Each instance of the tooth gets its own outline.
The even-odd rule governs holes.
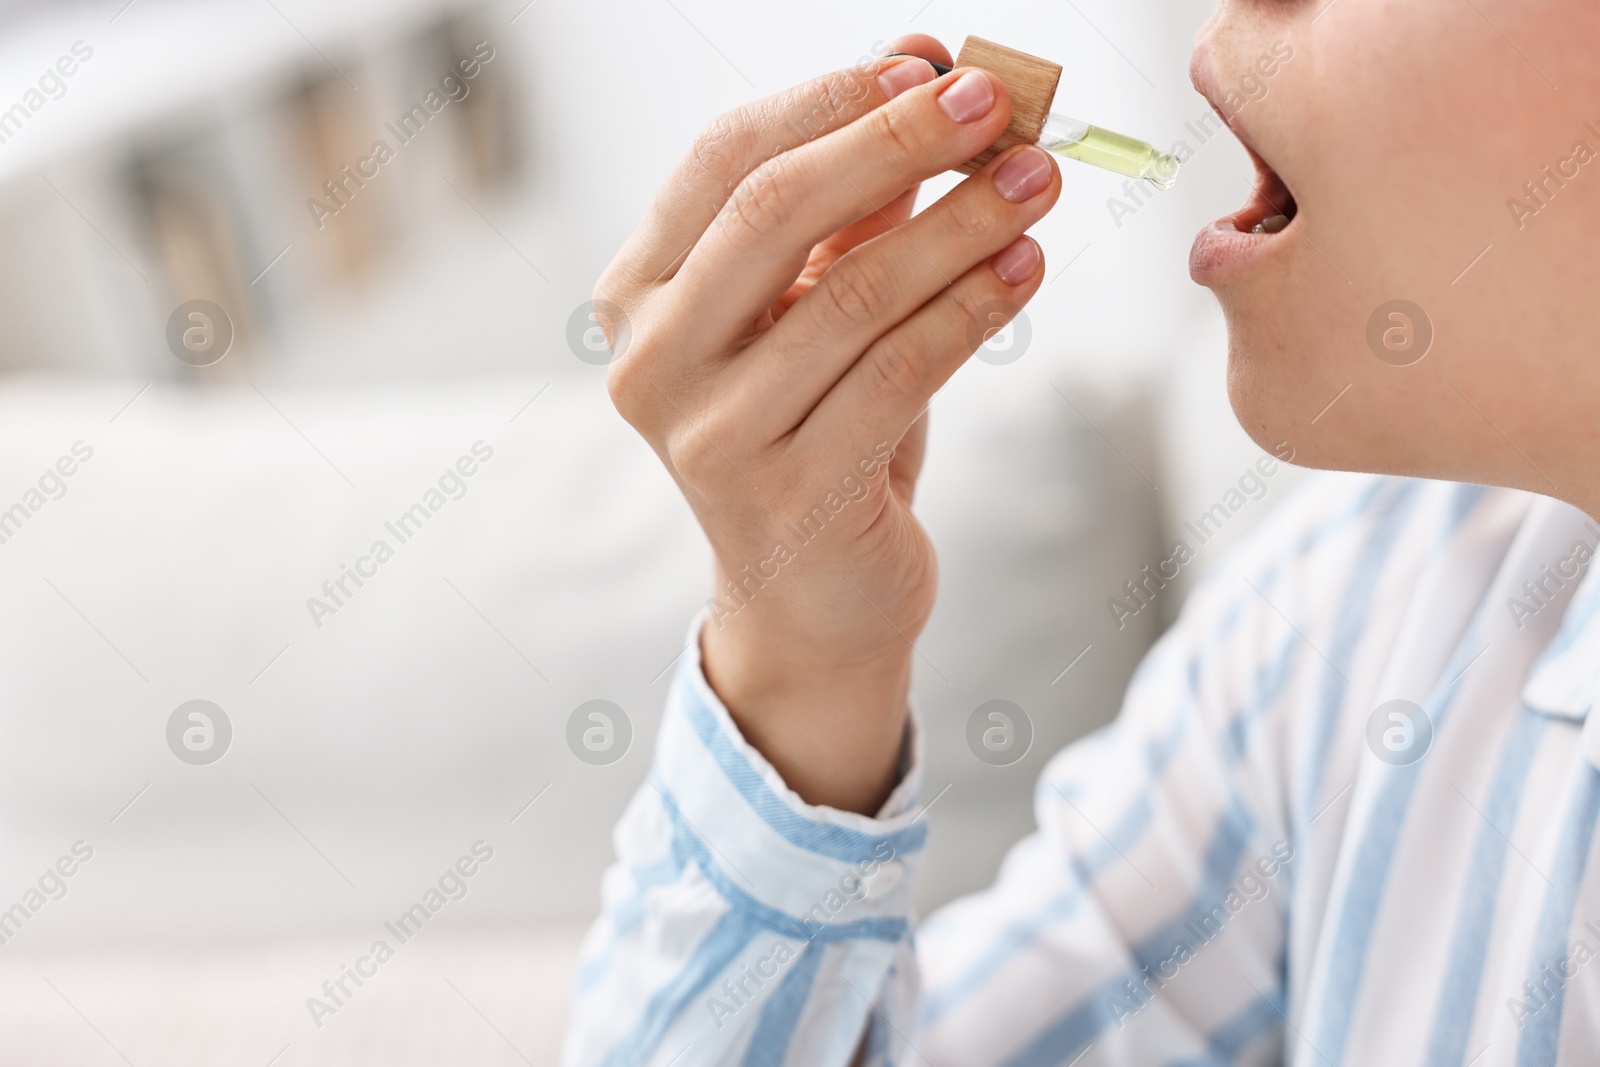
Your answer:
[[[1273,234],[1281,231],[1290,223],[1286,215],[1279,214],[1265,218],[1253,228],[1252,233],[1261,234]]]

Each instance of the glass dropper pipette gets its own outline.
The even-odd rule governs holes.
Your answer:
[[[1162,152],[1146,142],[1051,112],[1037,143],[1043,149],[1129,177],[1146,180],[1159,189],[1168,190],[1176,183],[1180,162],[1171,154]]]
[[[1043,149],[1132,178],[1145,180],[1162,190],[1170,189],[1178,178],[1179,160],[1146,142],[1055,113],[1049,113],[1037,143]],[[941,76],[950,72],[952,67],[930,62],[930,66]]]

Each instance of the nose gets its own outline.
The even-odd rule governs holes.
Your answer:
[[[1191,56],[1189,71],[1190,80],[1196,91],[1209,100],[1215,101],[1216,97],[1213,91],[1216,81],[1216,75],[1211,63],[1211,42],[1212,32],[1209,22],[1198,37]]]
[[[1190,70],[1190,79],[1195,88],[1204,95],[1208,95],[1207,86],[1213,82],[1215,77],[1210,66],[1210,59],[1223,15],[1223,4],[1219,3],[1212,11],[1197,33],[1195,45],[1191,55]]]

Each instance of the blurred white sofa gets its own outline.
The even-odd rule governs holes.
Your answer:
[[[14,379],[0,384],[0,510],[23,501],[63,454],[93,450],[0,545],[0,854],[0,910],[21,899],[60,855],[82,840],[94,855],[0,947],[0,1064],[221,1063],[342,1064],[549,1062],[555,1056],[576,936],[593,914],[612,823],[645,773],[671,665],[707,585],[707,551],[687,509],[653,455],[610,410],[598,369],[564,378],[502,377],[445,385],[308,390],[265,384],[201,390],[133,381]],[[1041,352],[1008,367],[973,362],[937,400],[920,512],[940,545],[944,591],[921,647],[916,699],[926,719],[933,847],[923,899],[929,905],[988,880],[1005,846],[1029,827],[1031,781],[1051,750],[1109,717],[1157,620],[1116,631],[1102,602],[1152,558],[1161,536],[1148,395],[1079,381]],[[334,1016],[316,1026],[306,1005],[478,840],[494,849],[466,889]],[[988,767],[965,749],[966,716],[997,696],[1021,704],[1036,725],[1032,751],[1012,768]],[[631,751],[608,767],[584,765],[565,746],[565,719],[580,702],[615,700],[635,726]],[[218,762],[191,766],[168,749],[168,719],[182,702],[213,701],[232,723],[231,745]],[[385,530],[480,441],[466,489],[401,545]],[[306,604],[383,536],[396,552],[318,624]]]

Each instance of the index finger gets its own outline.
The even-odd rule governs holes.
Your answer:
[[[947,50],[934,38],[918,34],[896,39],[887,48],[903,56],[875,56],[722,114],[703,130],[667,180],[645,216],[608,269],[607,286],[614,298],[626,299],[670,278],[746,176],[779,154],[850,124],[888,100],[877,79],[893,66],[925,60],[947,66],[952,60]]]

